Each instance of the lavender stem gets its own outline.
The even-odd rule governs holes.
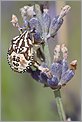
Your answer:
[[[62,121],[66,121],[66,117],[63,106],[61,98],[61,96],[60,89],[59,91],[58,89],[54,91],[55,98],[57,106],[59,117],[61,121],[64,120]]]

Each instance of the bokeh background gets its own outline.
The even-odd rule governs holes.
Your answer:
[[[32,5],[36,3],[40,4],[40,5],[45,3],[42,0],[41,2],[35,1],[37,2],[31,1],[30,2],[24,1],[2,1],[1,4],[1,42],[2,54],[1,65],[2,71],[1,76],[2,74],[1,91],[1,119],[7,121],[35,121],[54,121],[59,120],[56,105],[54,96],[53,91],[49,88],[44,88],[42,84],[39,83],[32,79],[30,75],[28,73],[20,74],[13,71],[10,68],[7,61],[7,52],[11,39],[17,35],[18,31],[13,27],[11,23],[10,24],[12,14],[16,14],[19,20],[19,22],[22,26],[22,19],[19,10],[22,7],[26,5]],[[71,10],[68,14],[64,19],[65,20],[62,26],[58,32],[58,35],[54,38],[56,39],[52,39],[49,46],[51,55],[51,57],[53,53],[52,50],[55,44],[55,42],[62,43],[66,43],[67,46],[69,50],[69,56],[68,61],[70,62],[75,59],[79,60],[78,61],[78,64],[75,76],[74,77],[67,85],[66,87],[62,88],[61,92],[64,108],[67,118],[70,117],[73,121],[77,121],[81,120],[80,117],[81,110],[81,105],[80,100],[81,94],[81,82],[81,53],[81,2],[79,1],[69,1],[63,2],[65,1],[61,0],[61,2],[57,1],[46,2],[47,6],[48,5],[51,18],[55,17],[60,11],[62,6],[66,4],[68,4],[71,6]]]

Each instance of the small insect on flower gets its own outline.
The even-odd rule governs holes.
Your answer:
[[[7,56],[8,62],[11,68],[12,69],[17,72],[21,72],[19,73],[27,71],[28,68],[29,70],[30,66],[34,65],[36,68],[39,64],[38,62],[34,60],[34,51],[32,41],[29,37],[30,36],[28,36],[30,32],[27,31],[27,30],[23,32],[20,36],[16,36],[16,37],[12,39],[10,47],[8,50],[8,52]]]
[[[8,48],[8,52],[7,56],[10,67],[15,71],[20,72],[22,72],[26,70],[26,66],[27,68],[31,62],[32,61],[27,60],[29,59],[28,53],[29,55],[29,48],[26,37],[27,33],[28,32],[24,32],[21,36],[16,36],[18,37],[13,38],[9,49]],[[33,54],[33,51],[32,52]]]

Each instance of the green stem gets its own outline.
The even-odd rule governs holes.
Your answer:
[[[61,121],[66,121],[66,116],[63,108],[63,104],[62,103],[60,90],[55,90],[54,93],[57,106],[59,117]]]

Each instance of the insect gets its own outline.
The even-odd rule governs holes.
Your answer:
[[[43,54],[40,49],[39,47],[39,43],[38,46],[38,48],[36,49],[34,48],[35,42],[34,36],[32,36],[34,32],[25,30],[22,34],[19,35],[21,36],[17,36],[12,39],[11,44],[8,50],[7,56],[8,62],[11,68],[12,69],[17,72],[22,73],[28,70],[29,70],[30,67],[33,66],[37,68],[40,64],[35,57],[36,57],[36,53],[39,52],[41,52],[38,54],[42,54],[42,58],[44,58]]]

